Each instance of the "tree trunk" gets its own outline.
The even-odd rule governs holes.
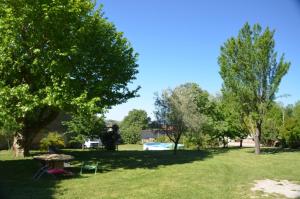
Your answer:
[[[30,156],[30,151],[31,141],[30,143],[26,142],[25,141],[24,148],[24,152],[23,156],[26,157]]]
[[[226,141],[225,137],[222,137],[223,147],[224,148],[226,148]]]
[[[49,109],[46,108],[37,113],[39,116],[37,120],[33,121],[29,121],[25,119],[24,118],[23,125],[23,129],[19,132],[14,135],[13,149],[15,157],[22,156],[22,157],[29,156],[30,152],[29,151],[33,140],[37,133],[39,132],[50,123],[57,118],[57,117],[59,113],[57,110],[52,110],[48,107]]]
[[[238,147],[242,148],[243,144],[243,139],[241,137],[240,142],[240,146]]]
[[[16,157],[25,157],[30,156],[30,148],[33,138],[27,137],[25,136],[21,133],[17,133],[14,137],[13,146],[13,150],[15,158]]]
[[[255,146],[255,154],[260,154],[260,131],[258,127],[257,126],[256,131],[254,136]]]
[[[174,147],[174,155],[178,154],[177,153],[177,151],[178,141],[177,141],[173,144],[175,144]]]
[[[20,157],[18,156],[24,157],[24,148],[20,145],[23,145],[19,142],[21,142],[23,137],[20,133],[16,133],[13,140],[13,148],[14,156],[16,157]]]

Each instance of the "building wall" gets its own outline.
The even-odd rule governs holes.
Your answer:
[[[66,131],[66,127],[65,127],[61,124],[62,122],[67,120],[71,117],[61,112],[55,120],[53,121],[43,129],[37,134],[36,134],[34,139],[32,143],[32,149],[38,149],[40,144],[40,140],[47,136],[48,133],[52,131],[56,131],[60,133],[64,133]],[[0,150],[7,149],[7,143],[6,139],[2,136],[0,136]]]

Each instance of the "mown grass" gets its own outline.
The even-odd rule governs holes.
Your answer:
[[[119,151],[114,152],[98,151],[65,150],[64,153],[74,155],[75,159],[72,163],[74,173],[78,174],[81,161],[100,161],[101,168],[98,174],[86,173],[81,176],[77,175],[71,178],[64,178],[54,179],[50,176],[44,176],[38,181],[34,181],[30,178],[38,168],[38,164],[32,158],[14,159],[8,151],[0,151],[0,198],[64,198],[68,199],[95,198],[141,198],[145,199],[156,198],[182,198],[186,199],[199,198],[243,198],[262,197],[262,193],[254,193],[250,190],[255,180],[266,179],[285,179],[300,183],[300,151],[286,151],[275,149],[265,149],[262,154],[258,156],[253,154],[253,149],[214,149],[202,151],[179,151],[175,157],[171,151],[141,151],[142,146],[136,145],[119,146]],[[278,196],[269,196],[268,198],[278,198]]]

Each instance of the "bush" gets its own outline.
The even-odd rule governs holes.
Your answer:
[[[130,126],[127,128],[121,129],[121,137],[123,142],[127,144],[134,144],[138,143],[141,139],[141,130],[143,130],[139,127],[135,126]]]
[[[60,148],[64,147],[64,140],[63,138],[59,133],[55,132],[48,132],[50,133],[46,136],[48,137],[43,138],[40,142],[40,148],[43,150],[49,150],[49,148]]]
[[[73,133],[68,133],[64,135],[67,135],[67,147],[70,148],[84,148],[84,143],[86,139],[86,136],[80,134],[76,135],[75,133],[71,134]]]
[[[283,147],[297,148],[300,147],[300,121],[296,119],[292,118],[291,118],[287,120],[284,126],[280,130],[281,140]]]
[[[135,144],[141,141],[141,130],[146,129],[150,120],[147,116],[147,115],[146,111],[142,110],[133,109],[133,110],[128,113],[128,114],[120,124],[120,126],[121,136],[124,143],[131,144]]]
[[[217,147],[219,146],[219,142],[218,139],[214,138],[207,134],[202,134],[198,133],[200,134],[188,134],[182,138],[184,146],[187,148],[194,149],[198,149],[198,150],[202,148],[206,148]]]

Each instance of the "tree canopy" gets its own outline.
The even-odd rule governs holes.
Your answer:
[[[150,119],[147,115],[147,112],[143,110],[133,109],[128,114],[123,120],[120,124],[120,128],[121,134],[122,139],[125,143],[134,144],[140,141],[141,139],[141,132],[142,130],[147,128],[149,123],[150,123]]]
[[[89,0],[72,1],[60,0],[55,1],[49,0],[2,0],[0,4],[0,103],[1,112],[0,116],[1,126],[5,126],[7,122],[12,126],[18,126],[18,142],[24,150],[25,155],[28,155],[29,146],[36,133],[55,118],[60,111],[72,112],[79,109],[82,105],[87,103],[92,106],[94,111],[102,113],[104,109],[126,101],[131,98],[136,96],[138,88],[131,90],[126,86],[134,79],[137,72],[137,56],[127,39],[123,37],[123,33],[117,31],[116,27],[104,17],[101,9],[95,9],[94,4]]]
[[[275,32],[267,28],[263,31],[260,25],[256,23],[252,28],[247,22],[240,31],[236,38],[233,37],[227,40],[221,48],[221,53],[218,60],[220,67],[220,74],[223,80],[223,90],[230,93],[236,97],[241,109],[247,118],[247,122],[255,139],[256,149],[256,154],[260,153],[259,147],[264,116],[269,109],[271,104],[275,98],[275,96],[282,78],[288,71],[290,64],[284,60],[284,54],[277,60],[277,54],[274,49],[275,45],[274,36]]]
[[[178,143],[181,137],[184,133],[189,132],[189,135],[193,137],[196,144],[199,148],[199,141],[203,132],[208,125],[209,119],[206,114],[209,107],[208,103],[209,101],[208,97],[208,93],[200,88],[197,84],[193,83],[188,83],[177,86],[174,90],[170,89],[164,90],[160,96],[156,96],[155,104],[156,108],[155,113],[158,123],[160,123],[162,128],[166,133],[170,140],[175,143],[174,152],[176,153]]]

